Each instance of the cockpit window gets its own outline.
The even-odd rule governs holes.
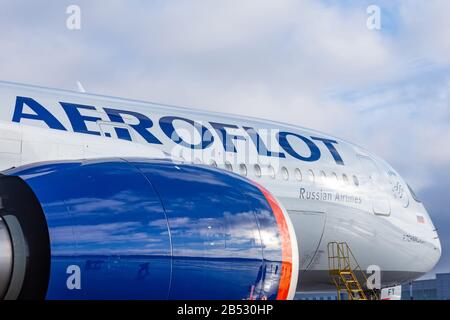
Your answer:
[[[409,185],[408,183],[407,185],[409,190],[411,194],[411,195],[415,201],[420,203],[421,202],[418,198],[417,196]]]

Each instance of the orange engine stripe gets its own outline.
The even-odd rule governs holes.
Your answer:
[[[285,300],[287,299],[290,287],[292,274],[292,249],[290,235],[287,223],[284,216],[283,212],[275,198],[271,194],[270,192],[260,185],[256,184],[267,200],[274,214],[279,230],[281,236],[282,244],[282,263],[281,274],[278,293],[276,300]]]

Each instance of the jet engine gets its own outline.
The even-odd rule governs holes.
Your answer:
[[[4,171],[0,177],[0,298],[7,299],[269,299],[292,299],[297,285],[298,269],[298,250],[293,227],[286,212],[273,196],[262,187],[238,175],[210,167],[160,160],[111,158],[107,159],[51,162],[29,165]]]

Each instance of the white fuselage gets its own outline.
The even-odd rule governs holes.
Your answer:
[[[300,264],[298,290],[318,290],[331,288],[328,270],[327,244],[332,241],[347,242],[363,270],[372,265],[380,267],[382,286],[396,285],[416,278],[434,267],[441,255],[441,246],[434,226],[422,203],[418,202],[405,182],[396,171],[383,161],[360,147],[322,133],[291,125],[239,116],[220,114],[143,102],[34,87],[0,82],[0,170],[40,161],[111,157],[145,157],[152,158],[171,157],[178,160],[217,166],[244,175],[266,187],[279,200],[289,213],[295,229],[299,246]]]

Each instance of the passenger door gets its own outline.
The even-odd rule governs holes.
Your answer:
[[[363,176],[367,178],[366,189],[368,193],[368,197],[372,199],[372,208],[374,213],[378,215],[382,215],[389,216],[391,211],[390,203],[386,189],[389,184],[387,177],[382,172],[375,162],[369,156],[358,155],[363,171]]]

